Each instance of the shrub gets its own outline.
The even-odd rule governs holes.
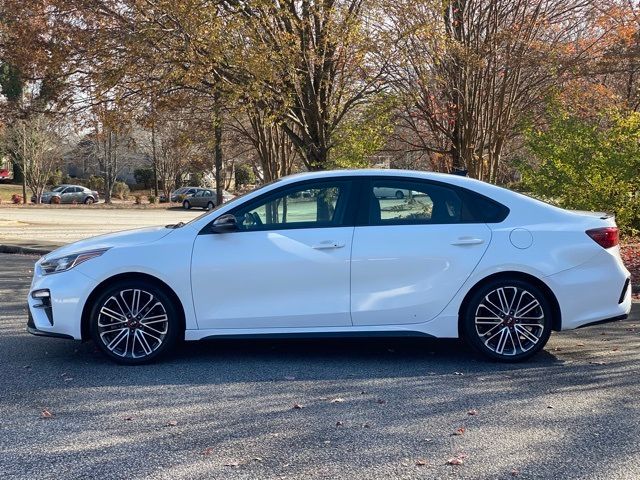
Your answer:
[[[255,184],[256,180],[255,174],[251,166],[247,164],[239,164],[235,169],[235,182],[237,189],[247,185]]]
[[[125,200],[129,198],[130,190],[126,183],[121,181],[116,181],[113,187],[113,196],[121,200]]]
[[[523,178],[522,186],[525,191],[569,209],[602,211],[614,213],[618,225],[624,233],[634,235],[640,231],[640,154],[640,112],[627,113],[609,111],[604,118],[589,121],[562,113],[552,115],[546,131],[527,131],[527,147],[541,162],[535,167],[525,165],[521,166]]]
[[[62,172],[59,170],[54,171],[56,172],[51,173],[48,180],[48,184],[51,185],[55,186],[59,185],[63,183],[62,181],[63,177]]]
[[[149,195],[148,198],[149,203],[153,204],[157,203],[158,200],[156,196],[154,195]]]
[[[153,181],[154,174],[152,169],[148,168],[139,168],[134,170],[134,177],[137,184],[143,185],[145,189],[150,188]]]
[[[89,189],[100,192],[104,192],[105,186],[105,182],[103,177],[93,175],[89,177],[87,185]]]
[[[138,205],[142,204],[145,197],[146,196],[139,194],[137,194],[134,196],[135,204]]]
[[[12,203],[15,204],[19,204],[23,202],[23,198],[21,195],[17,194],[13,194],[11,198]]]

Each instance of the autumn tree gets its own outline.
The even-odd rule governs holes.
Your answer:
[[[489,2],[478,0],[453,0],[442,3],[422,0],[410,5],[393,3],[389,5],[398,44],[397,57],[393,70],[394,84],[405,100],[403,120],[405,127],[413,131],[424,150],[449,156],[453,168],[468,169],[470,175],[489,181],[496,181],[505,146],[510,139],[519,134],[522,122],[538,110],[545,98],[569,78],[582,73],[580,68],[598,49],[603,32],[589,21],[593,12],[592,2],[568,0],[497,0]]]

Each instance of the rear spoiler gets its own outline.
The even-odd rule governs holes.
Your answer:
[[[615,218],[615,214],[606,212],[594,212],[590,211],[572,210],[568,210],[570,211],[577,214],[586,216],[595,217],[600,218],[598,219],[604,220],[612,218]]]

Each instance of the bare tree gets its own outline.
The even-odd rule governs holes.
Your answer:
[[[23,173],[26,185],[31,191],[36,199],[36,203],[40,203],[43,192],[51,175],[61,163],[63,149],[61,139],[56,129],[56,125],[44,115],[40,114],[15,122],[6,134],[6,148],[17,161],[16,163]]]

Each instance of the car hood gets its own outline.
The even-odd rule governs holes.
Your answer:
[[[139,229],[129,230],[108,234],[98,236],[79,241],[66,245],[47,254],[45,258],[55,258],[75,253],[105,248],[119,247],[140,245],[157,241],[170,234],[174,230],[164,227],[148,227]]]

